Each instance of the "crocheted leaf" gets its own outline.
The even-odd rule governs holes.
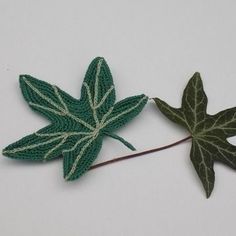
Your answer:
[[[123,100],[115,105],[115,91],[112,77],[109,69],[104,59],[99,57],[94,59],[87,70],[81,91],[81,99],[75,99],[57,87],[27,75],[20,75],[20,84],[23,95],[31,108],[36,111],[45,116],[50,120],[51,124],[33,134],[27,136],[8,146],[3,150],[3,154],[9,157],[19,159],[47,161],[59,157],[62,153],[64,162],[64,176],[66,180],[73,180],[78,178],[88,170],[92,163],[96,159],[102,144],[102,140],[104,136],[109,136],[118,140],[132,150],[134,150],[133,146],[122,138],[113,133],[114,130],[122,126],[141,112],[148,99],[145,95],[134,96]]]
[[[215,161],[219,161],[229,166],[234,169],[236,169],[236,147],[231,144],[227,141],[227,138],[236,135],[236,107],[222,111],[214,115],[210,115],[206,113],[207,103],[207,97],[203,89],[202,81],[199,73],[195,73],[188,83],[184,91],[182,101],[182,108],[173,108],[159,98],[154,98],[155,103],[162,113],[174,122],[186,128],[192,134],[192,146],[190,156],[192,162],[199,177],[200,178],[206,192],[206,196],[209,197],[214,187],[215,177],[213,166]]]

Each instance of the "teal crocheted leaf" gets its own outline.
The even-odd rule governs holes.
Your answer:
[[[192,146],[190,156],[192,162],[205,190],[207,198],[209,197],[214,187],[215,177],[213,166],[215,161],[219,161],[231,167],[231,168],[236,169],[236,147],[231,144],[227,141],[227,138],[236,135],[236,107],[222,111],[214,115],[210,115],[206,113],[207,105],[207,97],[203,89],[202,81],[199,73],[195,73],[188,83],[184,91],[182,101],[182,108],[173,108],[159,98],[154,98],[155,103],[162,113],[174,122],[186,128],[190,133],[192,137]]]
[[[20,84],[23,96],[31,108],[49,119],[51,124],[33,134],[27,136],[8,146],[3,150],[3,154],[11,158],[20,159],[46,161],[63,155],[64,171],[64,176],[66,180],[73,180],[78,178],[86,172],[96,158],[101,147],[104,136],[108,136],[118,140],[132,150],[135,150],[133,146],[122,138],[112,132],[124,125],[138,114],[143,108],[148,100],[148,96],[142,95],[136,96],[125,99],[115,104],[115,90],[111,73],[108,66],[103,58],[98,57],[92,61],[86,73],[84,81],[82,86],[80,99],[76,99],[55,86],[27,75],[20,75]]]

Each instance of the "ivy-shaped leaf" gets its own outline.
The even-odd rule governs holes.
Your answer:
[[[3,154],[12,158],[30,160],[47,161],[59,157],[62,153],[64,165],[64,178],[67,180],[73,180],[78,178],[88,170],[92,163],[96,158],[101,148],[104,136],[109,136],[120,141],[132,150],[135,150],[133,146],[122,138],[113,133],[117,129],[121,127],[141,112],[147,101],[148,97],[144,95],[140,95],[127,98],[115,104],[115,90],[111,73],[108,66],[103,58],[98,57],[93,60],[90,65],[85,76],[81,91],[81,98],[77,100],[55,86],[34,78],[28,75],[20,75],[20,84],[23,95],[31,108],[48,118],[51,122],[51,124],[33,134],[29,135],[14,143],[8,146],[3,150]]]
[[[203,89],[202,81],[199,73],[195,73],[188,83],[184,91],[182,101],[182,108],[173,108],[159,98],[154,98],[155,103],[162,113],[174,122],[186,128],[190,133],[192,137],[192,146],[190,156],[196,171],[205,189],[207,198],[209,197],[214,187],[215,177],[213,166],[215,161],[221,162],[229,166],[234,169],[236,169],[236,146],[234,146],[227,141],[227,138],[236,135],[236,107],[222,111],[214,115],[210,115],[206,113],[207,105],[207,97]]]

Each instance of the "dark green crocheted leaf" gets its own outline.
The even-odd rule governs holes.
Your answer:
[[[130,149],[134,150],[133,146],[122,138],[111,132],[120,127],[129,121],[141,111],[146,103],[148,98],[144,95],[136,96],[125,99],[115,105],[115,91],[112,77],[109,69],[104,59],[100,57],[93,60],[88,69],[81,90],[81,99],[75,99],[55,86],[34,78],[28,75],[20,75],[20,83],[23,95],[25,99],[29,104],[32,109],[47,117],[52,124],[10,145],[3,150],[3,154],[10,157],[18,159],[37,160],[50,160],[59,156],[62,154],[64,161],[64,174],[66,180],[73,180],[79,177],[87,171],[92,163],[96,158],[101,147],[103,137],[108,136],[116,139],[120,141]]]
[[[214,115],[210,115],[206,113],[207,103],[207,98],[203,88],[202,81],[199,73],[195,73],[187,85],[184,91],[182,101],[182,108],[174,108],[158,98],[154,98],[154,100],[161,112],[174,122],[186,128],[191,133],[192,137],[191,160],[199,177],[200,178],[206,192],[206,196],[209,197],[214,187],[215,177],[213,167],[214,161],[219,161],[229,166],[234,169],[236,169],[236,147],[230,144],[226,139],[232,136],[236,135],[236,107],[222,111]]]

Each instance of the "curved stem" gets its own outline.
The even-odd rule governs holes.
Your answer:
[[[149,154],[150,153],[157,152],[162,150],[167,149],[182,143],[192,138],[192,136],[189,136],[185,138],[171,144],[156,148],[140,152],[124,156],[116,158],[103,162],[94,165],[89,168],[89,170],[95,169],[106,165],[121,161],[137,157],[143,155]]]

